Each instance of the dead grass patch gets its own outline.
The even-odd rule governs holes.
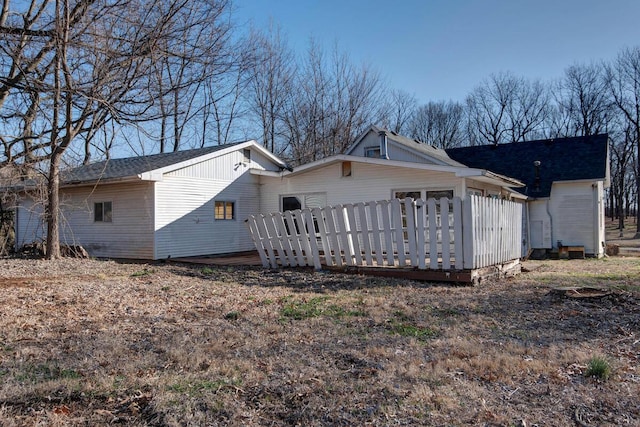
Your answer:
[[[86,260],[65,260],[55,263],[33,260],[0,260],[0,424],[10,426],[43,425],[109,425],[115,423],[137,426],[227,425],[514,425],[523,420],[529,425],[575,426],[576,413],[586,425],[639,425],[640,363],[640,260],[628,258],[611,259],[529,262],[519,277],[468,287],[288,270],[274,272],[251,268],[194,267],[170,264],[123,264]],[[565,298],[550,291],[555,286],[598,287],[609,291],[599,298]],[[594,358],[605,359],[611,368],[605,380],[587,373]]]

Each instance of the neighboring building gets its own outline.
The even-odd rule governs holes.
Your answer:
[[[114,258],[159,259],[209,254],[219,254],[252,250],[254,247],[243,220],[250,214],[260,211],[259,200],[260,191],[259,178],[249,171],[264,170],[277,171],[287,167],[282,161],[254,141],[216,146],[199,149],[122,159],[114,159],[76,168],[63,175],[61,190],[61,243],[81,245],[93,256]],[[17,209],[16,226],[16,245],[44,239],[46,228],[43,223],[42,210],[35,200],[23,193]]]

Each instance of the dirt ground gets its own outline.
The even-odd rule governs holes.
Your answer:
[[[195,266],[180,264],[148,264],[66,259],[55,261],[0,259],[0,426],[94,426],[115,424],[137,426],[231,425],[262,426],[444,425],[513,426],[640,426],[640,258],[613,257],[604,259],[524,262],[524,272],[515,278],[484,282],[477,288],[297,270],[267,271],[257,268]],[[553,291],[558,287],[582,287],[582,294]],[[595,371],[596,361],[610,370]],[[605,289],[597,293],[583,288]]]

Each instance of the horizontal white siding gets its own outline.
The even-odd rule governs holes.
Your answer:
[[[60,242],[63,244],[82,245],[92,257],[153,259],[153,185],[147,182],[136,184],[113,184],[96,187],[83,187],[67,189],[61,189]],[[19,245],[34,241],[43,240],[46,233],[46,226],[41,214],[43,210],[41,206],[36,206],[32,200],[22,200],[18,212],[18,221]],[[112,202],[112,222],[94,222],[93,208],[95,202]]]
[[[62,194],[61,242],[69,244],[80,244],[93,256],[99,257],[145,259],[152,259],[153,253],[153,183],[144,182],[139,184],[122,184],[102,185],[96,188],[88,187],[64,190]],[[94,206],[95,202],[112,202],[112,222],[94,222]]]
[[[403,147],[390,141],[388,143],[388,155],[389,159],[396,160],[418,163],[427,164],[435,164],[435,162],[427,160],[425,156],[421,156],[414,153],[408,150]]]
[[[434,164],[434,162],[427,160],[425,156],[417,155],[416,153],[412,152],[403,146],[392,141],[390,137],[388,137],[387,146],[387,154],[389,159],[403,161],[426,164]],[[365,156],[365,149],[374,147],[376,148],[380,146],[381,137],[373,132],[369,132],[356,147],[355,146],[350,154],[356,156]]]
[[[254,246],[244,221],[250,214],[259,212],[259,193],[258,178],[252,175],[244,169],[237,168],[238,175],[229,179],[205,179],[193,177],[165,175],[163,181],[156,183],[156,203],[157,211],[155,227],[156,245],[155,259],[190,256],[228,253],[252,250]],[[214,220],[214,204],[215,200],[235,202],[235,220]],[[229,169],[219,168],[218,171],[224,174],[229,173]]]
[[[341,164],[337,163],[300,175],[283,178],[261,177],[262,188],[260,198],[261,213],[275,212],[280,210],[280,197],[284,195],[290,195],[314,193],[326,193],[326,203],[331,205],[378,200],[392,199],[394,191],[421,190],[433,190],[454,189],[454,196],[464,197],[463,180],[452,173],[412,170],[404,168],[356,163],[352,163],[352,177],[342,177]]]

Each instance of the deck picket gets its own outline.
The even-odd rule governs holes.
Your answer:
[[[416,213],[415,217],[416,221],[417,243],[417,248],[418,262],[417,264],[419,269],[426,269],[426,256],[427,254],[425,237],[426,229],[425,221],[427,206],[422,199],[418,199],[415,203],[416,203]]]
[[[410,198],[404,199],[404,207],[406,214],[406,224],[407,222],[406,230],[408,243],[409,255],[409,264],[413,266],[418,265],[418,258],[419,254],[423,249],[418,250],[416,239],[416,234],[420,228],[415,226],[416,222],[415,215],[415,210],[416,202]],[[403,233],[404,235],[404,228]]]
[[[299,235],[300,231],[300,225],[294,219],[293,211],[285,211],[282,218],[289,226],[289,233],[287,233],[287,240],[291,249],[291,257],[295,262],[296,266],[302,266],[306,265],[306,262],[300,241]]]
[[[361,233],[362,241],[364,248],[365,264],[369,266],[373,265],[372,253],[370,237],[370,232],[366,212],[366,207],[364,203],[357,203],[356,206],[359,217],[359,221],[361,229]]]
[[[378,206],[381,206],[377,203],[367,203],[370,212],[372,224],[372,237],[374,244],[375,254],[376,258],[376,262],[378,266],[382,266],[384,261],[383,258],[383,249],[382,234],[380,228],[380,221],[378,213]]]
[[[442,261],[442,268],[445,270],[449,270],[451,266],[450,233],[449,228],[450,228],[449,219],[449,201],[446,197],[440,199],[441,224],[442,246],[442,253],[441,257]]]
[[[405,264],[406,256],[404,241],[402,219],[402,211],[401,204],[399,199],[393,199],[390,201],[391,217],[390,219],[393,224],[393,231],[392,232],[393,240],[396,244],[395,252],[397,256],[399,266],[404,268]]]
[[[427,203],[428,211],[429,242],[430,247],[429,252],[430,265],[430,269],[438,269],[438,258],[437,235],[437,216],[436,199],[429,199]]]
[[[349,223],[350,233],[350,242],[353,249],[353,254],[355,258],[355,265],[362,265],[362,254],[363,252],[361,248],[360,241],[361,241],[360,237],[362,233],[361,229],[362,229],[361,221],[356,216],[356,212],[355,208],[353,204],[345,204],[344,207],[346,214],[347,219]]]
[[[343,206],[338,204],[333,212],[335,215],[335,222],[337,225],[338,229],[336,234],[340,248],[337,256],[339,256],[343,259],[345,264],[349,266],[353,266],[353,259],[351,251],[351,247],[349,243],[349,239],[348,230],[345,222]]]
[[[459,270],[463,269],[463,243],[462,210],[462,204],[461,199],[457,198],[452,199],[453,205],[454,231],[454,265],[455,269]]]
[[[381,201],[381,214],[383,222],[383,228],[382,233],[384,237],[386,248],[386,260],[388,266],[394,266],[395,262],[393,242],[392,230],[390,214],[390,205],[389,201]]]
[[[341,249],[339,245],[339,241],[337,233],[337,229],[333,214],[334,214],[334,209],[328,205],[324,209],[328,239],[335,264],[340,267],[344,265],[341,254]]]
[[[322,267],[319,254],[318,242],[317,239],[316,234],[314,217],[312,211],[309,209],[304,209],[301,213],[305,226],[305,230],[307,230],[308,239],[306,243],[308,246],[309,254],[307,258],[311,260],[315,269],[318,270]]]
[[[328,237],[328,232],[326,228],[326,223],[324,213],[324,209],[318,208],[314,208],[312,211],[318,226],[318,233],[320,236],[325,263],[327,265],[333,265],[330,245]]]

